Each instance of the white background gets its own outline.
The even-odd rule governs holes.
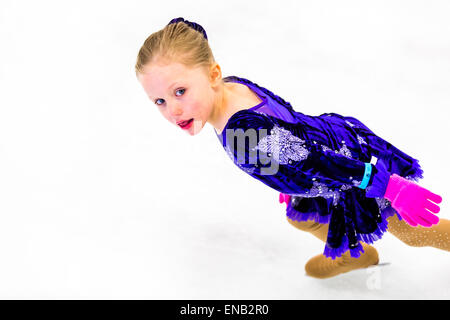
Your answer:
[[[323,251],[324,244],[310,234],[296,229],[285,220],[285,205],[278,204],[278,192],[245,174],[230,161],[209,124],[194,138],[163,119],[134,76],[134,66],[138,50],[148,36],[164,27],[172,19],[180,16],[203,25],[215,56],[225,76],[234,75],[249,79],[289,101],[297,111],[312,115],[330,112],[356,117],[379,135],[421,162],[425,177],[419,184],[443,196],[440,217],[450,219],[448,201],[450,92],[450,5],[448,1],[141,1],[2,1],[0,8],[0,298],[7,299],[417,299],[450,299],[450,253],[436,249],[409,247],[389,233],[374,244],[379,252],[381,266],[360,270],[322,281],[305,276],[304,265],[309,258]]]

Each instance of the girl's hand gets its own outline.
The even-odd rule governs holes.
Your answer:
[[[285,201],[286,205],[287,206],[290,200],[290,195],[285,194],[281,193],[279,195],[279,201],[280,203],[284,203]]]
[[[439,217],[438,217],[432,213],[439,213],[440,208],[437,204],[442,202],[442,197],[420,186],[414,182],[406,179],[396,174],[392,174],[389,179],[389,180],[384,198],[390,200],[393,208],[397,210],[401,217],[409,224],[413,226],[420,225],[426,227],[431,227],[439,222]]]

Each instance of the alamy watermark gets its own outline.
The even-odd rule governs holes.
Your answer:
[[[225,135],[226,143],[226,148],[228,148],[230,155],[238,165],[251,165],[251,167],[259,167],[261,175],[275,175],[279,169],[280,149],[281,151],[279,137],[275,135],[271,135],[271,139],[263,139],[269,135],[266,128],[258,129],[258,133],[255,128],[250,128],[244,131],[241,127],[237,129],[226,129]],[[246,159],[246,155],[248,155],[248,162]],[[248,148],[246,142],[246,141],[248,141]],[[263,150],[269,150],[267,152]],[[234,154],[236,151],[236,157]]]
[[[381,288],[381,269],[376,266],[372,266],[368,268],[367,267],[366,271],[369,275],[369,276],[366,281],[366,285],[369,290],[380,290]]]

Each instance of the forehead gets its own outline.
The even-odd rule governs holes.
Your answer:
[[[165,93],[173,83],[176,83],[190,81],[200,76],[200,70],[188,68],[184,65],[179,63],[174,62],[169,64],[153,63],[145,67],[143,73],[138,75],[138,79],[142,84],[145,90],[149,96],[156,96],[160,93],[161,94]]]

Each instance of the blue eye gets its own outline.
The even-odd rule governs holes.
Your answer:
[[[159,106],[160,105],[164,103],[160,103],[159,105],[158,101],[160,100],[165,101],[162,99],[157,99],[155,102],[155,104]],[[184,93],[186,90],[187,89],[180,89],[175,92],[182,91],[183,91],[183,95]],[[176,95],[179,96],[181,95]]]

